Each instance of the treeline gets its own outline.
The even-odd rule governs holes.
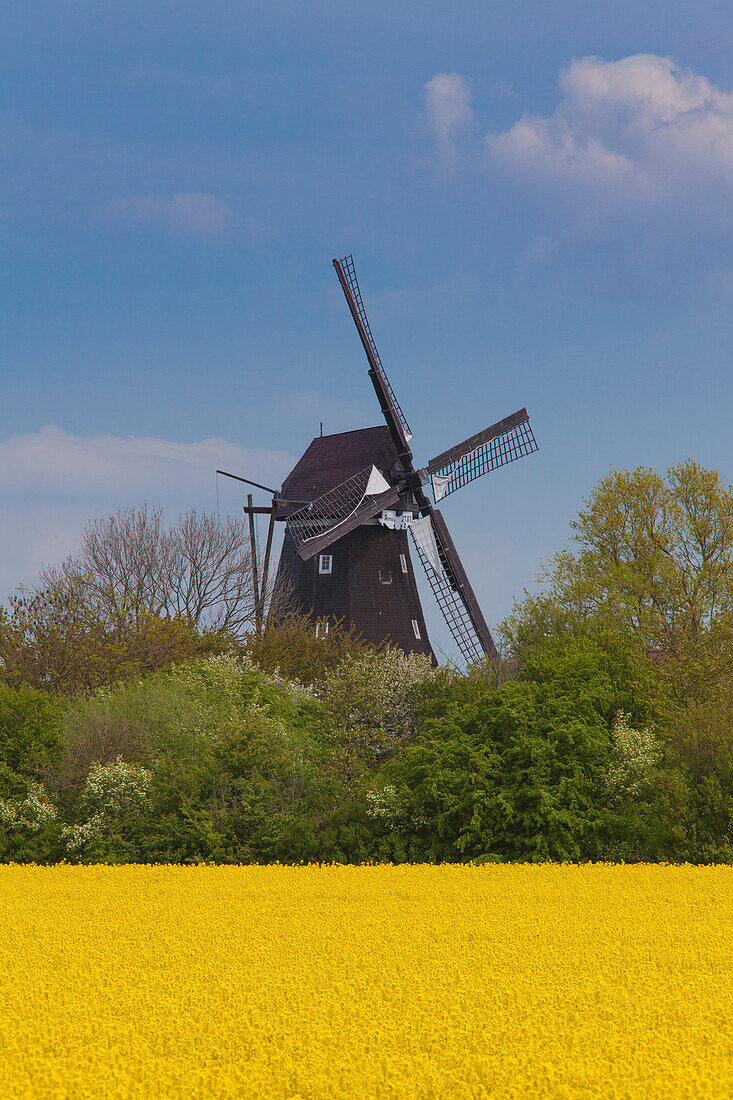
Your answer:
[[[387,646],[377,650],[341,628],[317,639],[309,621],[295,617],[263,634],[235,632],[225,623],[155,604],[134,581],[134,557],[122,592],[117,565],[103,572],[89,556],[45,575],[37,590],[22,594],[0,615],[0,859],[15,860],[229,862],[531,860],[657,860],[702,862],[733,861],[733,494],[718,475],[688,460],[661,475],[647,469],[611,472],[590,495],[573,526],[572,543],[544,569],[540,595],[525,595],[501,628],[502,659],[459,673]],[[136,515],[128,513],[98,527],[113,545]],[[245,606],[233,599],[234,568],[226,595],[239,622],[246,622]],[[147,592],[170,592],[157,575]],[[228,561],[238,560],[233,537]]]

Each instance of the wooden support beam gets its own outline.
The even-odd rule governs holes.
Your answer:
[[[255,627],[258,634],[261,632],[261,609],[259,591],[259,581],[257,560],[256,541],[253,500],[252,495],[250,493],[247,498],[248,505],[245,511],[248,515],[249,519],[250,542],[251,546],[251,564],[253,584],[255,619]]]
[[[264,604],[266,597],[268,585],[268,579],[270,558],[273,536],[277,505],[277,493],[273,493],[272,506],[271,506],[263,568],[262,574],[261,597],[262,606],[260,616],[264,620]]]

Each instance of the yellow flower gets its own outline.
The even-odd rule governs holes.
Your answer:
[[[0,867],[0,1093],[7,1098],[249,1097],[318,1100],[325,1098],[451,1098],[583,1098],[663,1100],[717,1098],[733,1094],[733,980],[730,943],[733,926],[733,869],[725,867],[597,866],[145,867]]]

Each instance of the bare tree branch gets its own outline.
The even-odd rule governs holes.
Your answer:
[[[98,598],[113,624],[138,621],[143,614],[175,619],[205,630],[241,632],[256,621],[248,532],[245,519],[221,519],[192,511],[180,517],[176,525],[166,526],[161,509],[145,504],[90,523],[84,533],[80,550],[58,567],[43,571],[42,581],[49,584],[64,576],[85,587]]]

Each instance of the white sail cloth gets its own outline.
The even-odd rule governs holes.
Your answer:
[[[436,504],[442,499],[446,492],[447,487],[452,475],[432,474],[431,478],[433,494]]]
[[[441,563],[437,543],[430,516],[414,520],[410,526],[411,531],[419,548],[434,571],[439,576],[443,576],[443,569]]]
[[[365,496],[376,496],[386,491],[390,488],[389,484],[377,468],[372,465],[364,495]]]

